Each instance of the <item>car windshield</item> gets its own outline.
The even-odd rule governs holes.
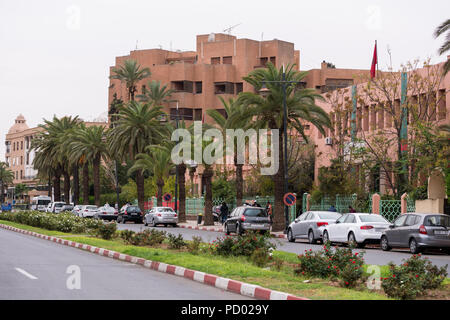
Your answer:
[[[130,206],[126,209],[128,213],[141,213],[141,211],[139,207],[134,206]]]
[[[390,223],[381,216],[376,214],[371,214],[373,215],[359,215],[360,220],[364,223],[367,222],[379,222]]]
[[[450,217],[441,215],[435,215],[431,216],[427,216],[424,223],[425,226],[437,226],[450,227]]]
[[[38,205],[48,205],[51,201],[52,200],[38,200]]]
[[[170,208],[161,208],[157,210],[160,212],[175,212]]]
[[[256,209],[257,208],[253,209],[246,209],[244,213],[245,216],[252,217],[267,217],[267,213],[266,211],[261,209]]]
[[[321,218],[319,219],[333,219],[335,220],[342,216],[341,215],[341,214],[333,212],[321,212],[316,214]]]
[[[55,207],[61,207],[65,205],[64,203],[55,203]]]
[[[98,208],[94,206],[87,206],[86,209],[89,210],[95,210]]]

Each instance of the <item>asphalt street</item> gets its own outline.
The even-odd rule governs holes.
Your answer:
[[[65,299],[70,300],[84,299],[89,300],[123,300],[236,300],[251,299],[246,297],[209,286],[184,278],[147,269],[141,266],[100,256],[74,248],[65,246],[41,239],[7,230],[0,229],[0,300],[48,299],[55,300]],[[81,288],[76,289],[79,283]]]
[[[356,249],[355,252],[365,251],[364,258],[367,264],[382,265],[386,265],[391,261],[396,264],[402,263],[404,259],[408,259],[411,255],[407,249],[397,249],[387,252],[383,251],[379,248],[374,248]],[[223,232],[204,231],[191,229],[168,227],[155,227],[159,230],[163,230],[176,235],[181,233],[186,240],[191,240],[193,236],[201,236],[204,242],[210,242],[220,237],[226,236]],[[298,240],[294,243],[290,243],[285,239],[273,239],[277,246],[277,250],[299,254],[311,249],[314,251],[322,249],[324,245],[312,245],[307,242],[307,240]],[[445,254],[431,252],[427,252],[422,256],[428,257],[431,262],[438,266],[443,266],[447,265],[447,270],[450,276],[450,256]],[[128,224],[118,224],[118,229],[129,229],[137,232],[150,227],[146,227],[142,224],[126,223]]]

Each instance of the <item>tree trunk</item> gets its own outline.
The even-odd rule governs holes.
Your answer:
[[[205,180],[205,203],[204,214],[205,220],[204,225],[206,226],[210,226],[214,225],[214,222],[212,212],[212,181],[213,173],[212,168],[208,165],[207,167],[206,165],[203,174],[203,176]]]
[[[179,218],[179,222],[186,222],[186,186],[185,179],[186,169],[186,165],[183,163],[178,166],[179,172],[178,176],[179,192],[179,206],[178,210],[179,210],[178,216]]]
[[[163,193],[162,195],[164,185],[164,181],[162,180],[158,180],[157,183],[157,206],[162,206],[162,199]]]
[[[145,200],[144,180],[144,176],[142,170],[138,170],[136,173],[137,197],[138,195],[138,204],[142,212],[144,212]]]
[[[54,195],[54,201],[61,201],[61,192],[60,179],[61,175],[60,174],[56,174],[53,179]]]
[[[195,197],[194,190],[194,176],[196,169],[197,168],[189,168],[189,172],[191,185],[191,196],[194,197]]]
[[[236,177],[236,206],[240,206],[242,205],[243,191],[243,164],[237,164],[237,156],[235,153],[235,157]]]
[[[86,161],[83,166],[83,175],[82,173],[83,179],[83,204],[85,205],[89,205],[89,163]]]
[[[0,181],[1,185],[0,190],[1,194],[0,195],[0,204],[3,204],[4,202],[4,185],[3,181]]]
[[[52,180],[50,175],[49,174],[48,185],[48,196],[51,197],[52,195],[52,185],[51,180]]]
[[[74,205],[78,205],[79,203],[79,197],[80,193],[79,182],[79,168],[78,164],[74,164],[76,165],[73,165],[72,170],[73,182],[72,180],[73,186],[73,193],[74,191],[73,201]]]
[[[67,169],[63,171],[64,183],[64,200],[66,204],[70,204],[70,174]]]
[[[279,136],[279,169],[277,173],[273,176],[274,184],[275,201],[274,208],[273,212],[274,212],[272,231],[276,232],[279,231],[284,231],[285,227],[285,206],[283,201],[284,191],[284,163],[283,158],[284,160],[283,153],[283,136],[281,133]]]
[[[100,206],[100,159],[101,160],[99,155],[97,155],[94,160],[93,163],[93,170],[94,190],[94,194],[95,204],[96,206]]]

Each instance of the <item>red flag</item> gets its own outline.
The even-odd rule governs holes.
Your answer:
[[[372,63],[371,67],[370,74],[371,79],[375,78],[376,74],[376,65],[378,64],[377,57],[377,42],[375,42],[375,46],[374,51]]]

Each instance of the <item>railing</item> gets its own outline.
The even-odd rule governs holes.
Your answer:
[[[401,200],[380,200],[380,214],[387,220],[391,222],[393,222],[401,213]]]

